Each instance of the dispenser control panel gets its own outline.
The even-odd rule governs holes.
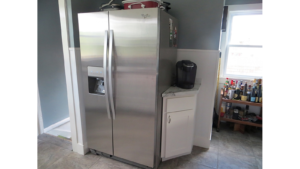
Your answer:
[[[88,66],[88,76],[93,77],[104,77],[104,71],[102,67],[94,67]]]

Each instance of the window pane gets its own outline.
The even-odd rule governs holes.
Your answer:
[[[226,74],[240,75],[257,76],[262,76],[262,66],[263,68],[262,59],[262,48],[244,47],[229,47],[228,57],[227,64]]]
[[[240,15],[232,17],[232,21],[231,34],[230,44],[234,44],[253,45],[262,45],[262,15]]]

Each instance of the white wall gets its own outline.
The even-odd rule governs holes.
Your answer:
[[[206,148],[209,148],[211,135],[212,125],[212,121],[214,104],[214,100],[217,82],[217,77],[219,54],[219,50],[204,50],[182,49],[178,49],[177,57],[177,61],[184,60],[190,60],[197,64],[196,82],[202,82],[199,90],[196,110],[195,119],[195,126],[194,145]]]

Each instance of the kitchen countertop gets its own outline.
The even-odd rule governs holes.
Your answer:
[[[194,88],[190,89],[184,89],[174,86],[169,87],[162,95],[162,97],[175,96],[182,96],[190,94],[195,94],[199,92],[199,89],[201,84],[194,84]]]

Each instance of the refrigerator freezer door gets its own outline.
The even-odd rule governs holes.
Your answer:
[[[154,8],[146,9],[123,10],[117,11],[109,11],[109,20],[110,28],[113,32],[114,38],[113,49],[113,59],[114,67],[113,76],[115,108],[115,120],[113,120],[113,130],[114,156],[115,156],[147,166],[153,167],[154,163],[155,135],[156,104],[157,82],[158,54],[158,47],[159,43],[158,36],[158,9]]]
[[[89,93],[88,71],[88,67],[104,67],[103,62],[104,51],[105,31],[108,30],[108,12],[96,12],[94,13],[86,13],[78,14],[79,26],[80,41],[82,72],[83,87],[83,92],[85,107],[86,128],[86,132],[88,147],[109,154],[113,154],[112,135],[112,119],[109,119],[108,113],[109,111],[106,100],[107,90],[104,95],[93,94]],[[103,84],[106,85],[106,78]]]

